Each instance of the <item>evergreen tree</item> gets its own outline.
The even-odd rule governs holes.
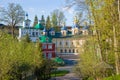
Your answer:
[[[37,26],[35,25],[38,24],[38,19],[37,15],[35,15],[33,27]]]
[[[45,25],[45,20],[44,15],[42,15],[41,19],[41,23],[44,27]]]
[[[51,24],[50,17],[48,15],[46,22],[46,29],[48,30],[51,26]]]
[[[55,29],[55,31],[58,31],[57,26],[58,23],[56,14],[53,13],[52,16],[52,27],[56,28]]]

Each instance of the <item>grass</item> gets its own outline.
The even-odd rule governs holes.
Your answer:
[[[114,75],[116,76],[112,76],[102,79],[105,80],[120,80],[120,75]]]
[[[51,75],[51,77],[57,77],[66,75],[66,74],[70,72],[66,70],[56,70],[58,71],[53,71]]]

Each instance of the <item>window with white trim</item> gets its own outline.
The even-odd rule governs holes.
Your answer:
[[[45,44],[43,44],[42,47],[43,49],[47,49],[47,45]]]
[[[50,43],[48,46],[48,49],[52,49],[52,45]]]

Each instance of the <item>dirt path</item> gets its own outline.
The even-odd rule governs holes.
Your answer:
[[[75,74],[70,72],[71,73],[66,74],[65,76],[57,77],[56,76],[56,80],[79,80],[81,79],[77,78]]]
[[[75,74],[73,71],[74,63],[75,63],[74,60],[69,60],[67,59],[66,61],[67,65],[62,67],[58,67],[58,70],[67,70],[71,72],[69,73],[64,76],[62,76],[50,79],[51,80],[81,80],[83,79],[79,79]]]

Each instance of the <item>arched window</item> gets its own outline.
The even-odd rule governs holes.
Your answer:
[[[61,48],[60,52],[63,53],[63,50]]]
[[[66,45],[68,45],[68,42],[66,42]]]
[[[69,53],[71,53],[71,50],[69,48]]]
[[[65,53],[67,53],[67,50],[65,48]]]
[[[72,44],[73,46],[73,41]]]
[[[60,45],[62,45],[62,42],[60,40]]]
[[[78,50],[76,50],[76,53],[78,53]]]
[[[73,54],[75,52],[73,48]]]

